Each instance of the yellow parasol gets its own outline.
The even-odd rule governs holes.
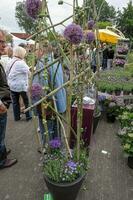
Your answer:
[[[99,29],[98,32],[98,39],[103,42],[111,43],[116,44],[118,41],[118,39],[122,39],[123,37],[110,30],[106,29]]]

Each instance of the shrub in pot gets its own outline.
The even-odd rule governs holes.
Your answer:
[[[108,105],[106,113],[107,121],[109,122],[113,122],[111,123],[115,122],[116,116],[117,116],[118,108],[117,104],[114,102],[110,102]]]

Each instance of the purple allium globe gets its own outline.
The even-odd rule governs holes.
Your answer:
[[[93,42],[95,40],[95,36],[94,32],[87,32],[85,36],[86,42],[89,43]]]
[[[69,25],[65,28],[64,33],[64,37],[72,44],[78,44],[82,41],[83,37],[83,32],[82,28],[78,25],[74,23],[73,23]]]
[[[49,144],[51,149],[57,149],[61,147],[61,142],[59,138],[55,138],[55,139],[50,140]]]
[[[88,23],[88,29],[92,30],[95,24],[94,20],[89,20]]]
[[[27,14],[31,17],[31,18],[36,19],[40,9],[41,5],[41,1],[39,0],[26,0],[25,5]]]
[[[43,91],[42,86],[38,83],[34,83],[31,88],[31,94],[32,100],[35,100],[33,101],[38,100],[41,98],[41,97],[43,93]]]

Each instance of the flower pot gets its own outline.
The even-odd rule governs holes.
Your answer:
[[[101,113],[100,111],[99,113],[96,114],[98,115],[93,116],[93,134],[94,134],[98,125],[99,119],[100,121]]]
[[[115,94],[116,96],[120,96],[121,94],[121,90],[115,90]]]
[[[51,194],[53,198],[53,200],[75,200],[81,187],[83,181],[85,177],[86,176],[82,176],[80,177],[76,180],[71,183],[58,183],[51,181],[48,177],[44,176],[45,181],[49,191]]]
[[[128,160],[127,163],[129,168],[133,169],[133,156],[128,156]]]
[[[106,113],[107,122],[114,123],[116,118],[115,119],[115,115],[108,113]]]

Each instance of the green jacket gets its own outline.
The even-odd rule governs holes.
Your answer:
[[[0,100],[8,107],[11,101],[10,96],[10,91],[9,87],[7,83],[6,74],[2,65],[0,63]]]

